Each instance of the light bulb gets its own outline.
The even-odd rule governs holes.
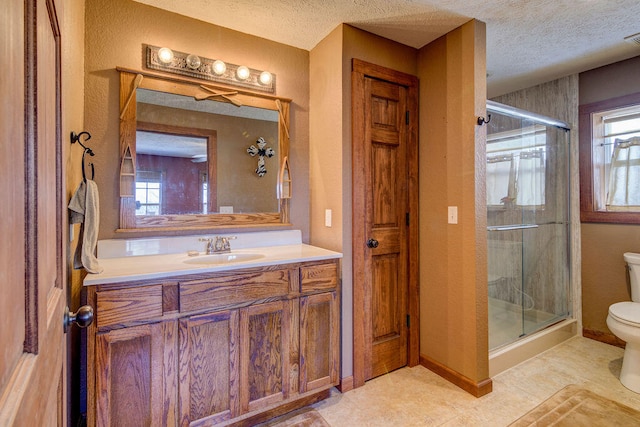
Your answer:
[[[268,85],[271,83],[272,79],[272,75],[271,73],[267,71],[264,71],[260,74],[259,79],[260,83],[264,85]]]
[[[169,64],[173,61],[174,55],[171,49],[165,47],[158,49],[158,60],[164,64]]]
[[[250,70],[245,66],[239,66],[236,71],[237,78],[240,80],[246,80],[250,75]]]
[[[199,68],[201,64],[201,60],[198,55],[191,54],[189,55],[188,55],[186,59],[186,63],[189,68],[194,69],[194,70]]]
[[[215,74],[217,75],[221,75],[225,73],[226,69],[226,65],[223,61],[219,60],[215,60],[217,61],[214,61],[212,69]]]

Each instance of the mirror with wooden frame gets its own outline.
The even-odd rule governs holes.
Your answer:
[[[120,75],[120,231],[168,231],[289,225],[290,174],[288,162],[289,140],[289,112],[291,100],[255,92],[206,83],[195,79],[118,68]]]

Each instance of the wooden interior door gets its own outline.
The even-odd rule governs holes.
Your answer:
[[[418,159],[415,142],[415,129],[410,126],[411,112],[415,113],[417,80],[409,76],[369,64],[354,61],[353,86],[353,238],[354,264],[353,269],[354,309],[354,382],[356,386],[365,380],[378,376],[407,365],[409,356],[410,282],[415,280],[417,264],[410,262],[412,256],[417,256],[417,245],[410,244],[416,235],[410,232],[411,221],[417,221],[417,213],[411,219],[412,199],[417,197],[412,183],[418,173],[413,161]],[[417,310],[413,321],[417,322]]]
[[[55,0],[4,0],[0,23],[0,47],[5,65],[0,85],[3,100],[0,104],[1,138],[0,166],[0,234],[3,240],[0,249],[2,264],[0,280],[0,409],[0,426],[27,425],[39,426],[66,425],[65,373],[66,349],[63,328],[63,321],[66,298],[63,229],[61,138],[60,61],[60,34]]]

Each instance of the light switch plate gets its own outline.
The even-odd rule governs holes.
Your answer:
[[[325,226],[327,227],[331,227],[332,225],[332,210],[330,209],[326,209],[325,212]]]
[[[448,223],[451,224],[457,224],[458,222],[458,210],[457,206],[449,206],[448,209]]]

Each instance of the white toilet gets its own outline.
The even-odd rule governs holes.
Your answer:
[[[632,253],[624,253],[624,259],[628,266],[630,279],[632,301],[621,302],[613,304],[609,307],[609,313],[607,319],[607,325],[613,334],[626,342],[622,368],[620,375],[620,380],[623,385],[636,393],[640,393],[640,254]]]

